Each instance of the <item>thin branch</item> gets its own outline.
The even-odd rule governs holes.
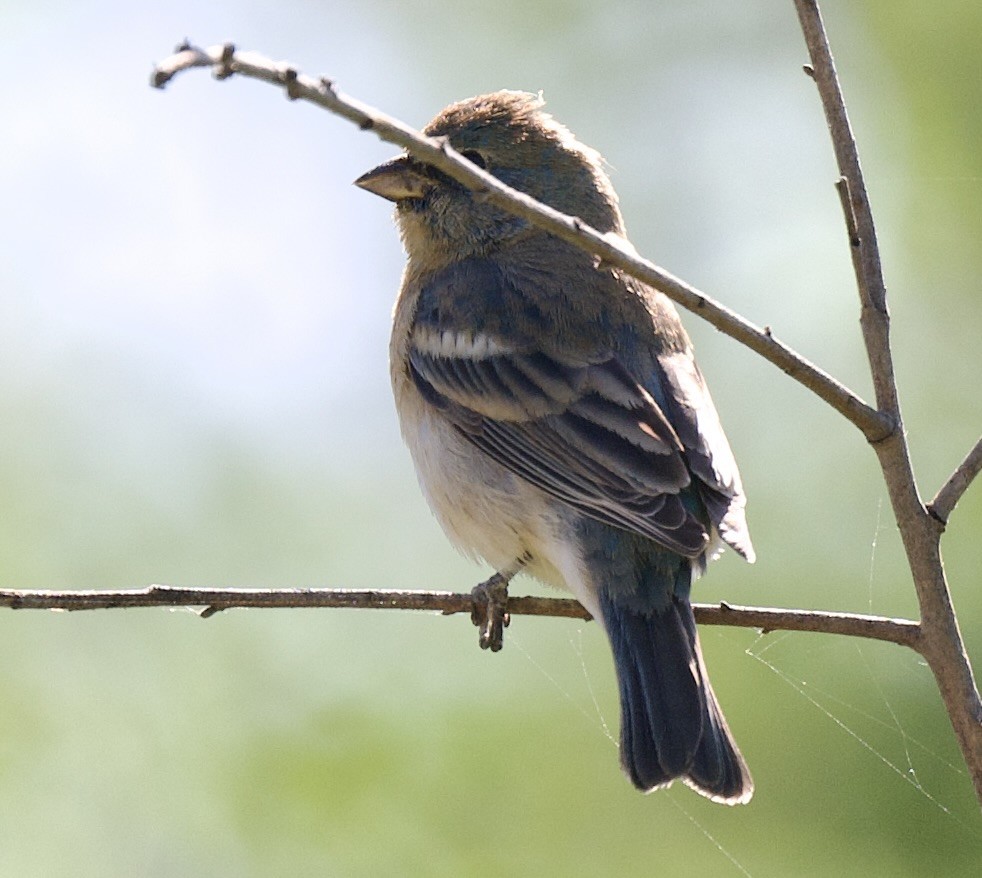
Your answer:
[[[834,612],[747,607],[722,603],[718,605],[696,604],[694,609],[697,622],[701,624],[756,628],[765,633],[778,630],[837,634],[885,641],[919,650],[920,626],[915,621],[869,615]]]
[[[900,429],[900,414],[889,339],[889,314],[874,221],[855,141],[817,0],[794,0],[811,61],[807,72],[816,82],[826,118],[841,179],[837,184],[845,215],[852,259],[861,301],[861,324],[872,376],[878,410],[893,417],[896,430]]]
[[[326,589],[315,588],[271,589],[195,588],[152,585],[142,589],[62,591],[46,590],[0,590],[0,605],[15,609],[76,611],[146,607],[205,607],[201,614],[206,617],[230,608],[345,608],[420,610],[449,615],[474,612],[474,601],[471,594],[421,591]],[[735,606],[723,603],[718,605],[694,604],[696,620],[701,624],[762,629],[766,632],[779,630],[830,633],[880,640],[918,649],[920,632],[919,625],[913,621],[875,616],[816,611]],[[507,614],[574,618],[588,621],[592,618],[578,601],[570,599],[525,596],[508,598]]]
[[[313,78],[297,72],[292,66],[272,61],[252,52],[237,52],[231,44],[201,50],[185,44],[173,55],[155,67],[150,84],[161,89],[179,72],[196,67],[210,67],[223,79],[234,73],[284,86],[289,99],[309,101],[406,150],[484,196],[488,202],[516,214],[560,238],[598,256],[602,262],[647,283],[768,360],[833,407],[862,431],[869,441],[878,441],[894,432],[894,421],[878,412],[847,387],[778,340],[769,329],[756,326],[687,283],[639,256],[629,243],[618,236],[602,234],[575,217],[565,215],[504,184],[458,155],[444,139],[427,137],[406,124],[338,91],[330,80]]]
[[[928,511],[939,521],[943,524],[947,524],[949,517],[957,504],[974,479],[982,472],[982,436],[941,488],[928,506]]]

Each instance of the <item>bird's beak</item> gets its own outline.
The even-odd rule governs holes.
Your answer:
[[[355,185],[384,198],[397,203],[403,200],[423,197],[434,184],[434,180],[426,174],[424,166],[412,161],[408,156],[402,156],[387,162],[369,171],[354,181]]]

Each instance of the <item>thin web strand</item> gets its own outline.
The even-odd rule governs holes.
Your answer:
[[[572,636],[568,639],[572,649],[579,659],[586,686],[605,736],[615,747],[619,747],[617,739],[610,730],[598,701],[584,657],[582,642],[583,628],[578,628],[577,637],[575,644]]]
[[[798,681],[753,651],[753,644],[746,652],[770,670],[829,718],[834,723],[917,791],[940,810],[969,832],[978,837],[981,834],[956,816],[953,811],[933,796],[913,778],[878,751],[860,735],[832,713],[806,691],[807,681]]]
[[[865,666],[870,677],[892,720],[892,727],[900,737],[903,746],[908,767],[908,772],[913,782],[919,790],[925,791],[918,778],[912,760],[908,742],[908,737],[889,701],[878,678],[875,674],[866,654],[857,644],[856,649]],[[885,724],[888,728],[892,728],[890,724]]]
[[[515,648],[552,684],[565,700],[569,701],[593,726],[598,719],[591,715],[587,709],[575,699],[571,693],[534,658],[528,650],[524,648],[514,634],[509,633],[509,645]],[[609,732],[601,716],[601,728],[604,734],[609,737]]]
[[[816,693],[842,707],[871,722],[877,724],[890,731],[897,731],[893,724],[882,719],[857,706],[838,697],[827,690],[813,684],[808,684],[809,691]],[[965,777],[967,772],[941,755],[926,744],[913,736],[903,733],[905,740],[956,774]]]
[[[734,857],[703,825],[678,802],[675,794],[675,790],[667,790],[667,797],[671,802],[701,833],[706,838],[740,873],[748,878],[752,878],[752,873]]]

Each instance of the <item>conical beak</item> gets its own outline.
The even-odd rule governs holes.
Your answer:
[[[413,161],[406,155],[387,162],[369,171],[354,181],[355,185],[386,199],[397,203],[403,200],[423,197],[435,183],[425,172],[424,167]]]

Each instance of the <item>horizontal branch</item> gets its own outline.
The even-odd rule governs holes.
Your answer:
[[[929,512],[943,524],[947,524],[949,518],[956,505],[973,481],[982,471],[982,436],[941,488],[928,506]]]
[[[423,610],[449,615],[474,612],[474,601],[471,594],[421,591],[324,589],[316,588],[268,589],[195,588],[153,585],[143,589],[63,591],[45,590],[0,590],[0,605],[15,609],[76,611],[146,607],[205,607],[201,614],[205,617],[229,608],[345,608]],[[886,641],[918,650],[920,631],[918,623],[908,620],[833,612],[746,607],[722,603],[718,605],[694,605],[696,620],[702,624],[762,629],[766,632],[781,630],[832,633]],[[577,600],[525,596],[508,598],[507,609],[508,614],[591,619],[590,615]]]
[[[252,52],[238,52],[231,44],[201,49],[185,45],[154,68],[150,83],[161,89],[179,72],[196,67],[211,67],[220,80],[238,74],[284,86],[290,100],[303,99],[338,115],[400,147],[482,195],[490,203],[515,214],[562,239],[598,256],[605,264],[618,268],[655,288],[771,362],[820,397],[860,429],[869,441],[876,442],[893,433],[895,426],[892,419],[878,412],[847,387],[775,338],[769,328],[758,327],[685,282],[638,255],[630,243],[616,235],[604,235],[577,218],[566,215],[506,185],[454,152],[445,139],[428,137],[400,121],[339,92],[329,79],[317,79],[298,73],[292,66],[272,61]]]

